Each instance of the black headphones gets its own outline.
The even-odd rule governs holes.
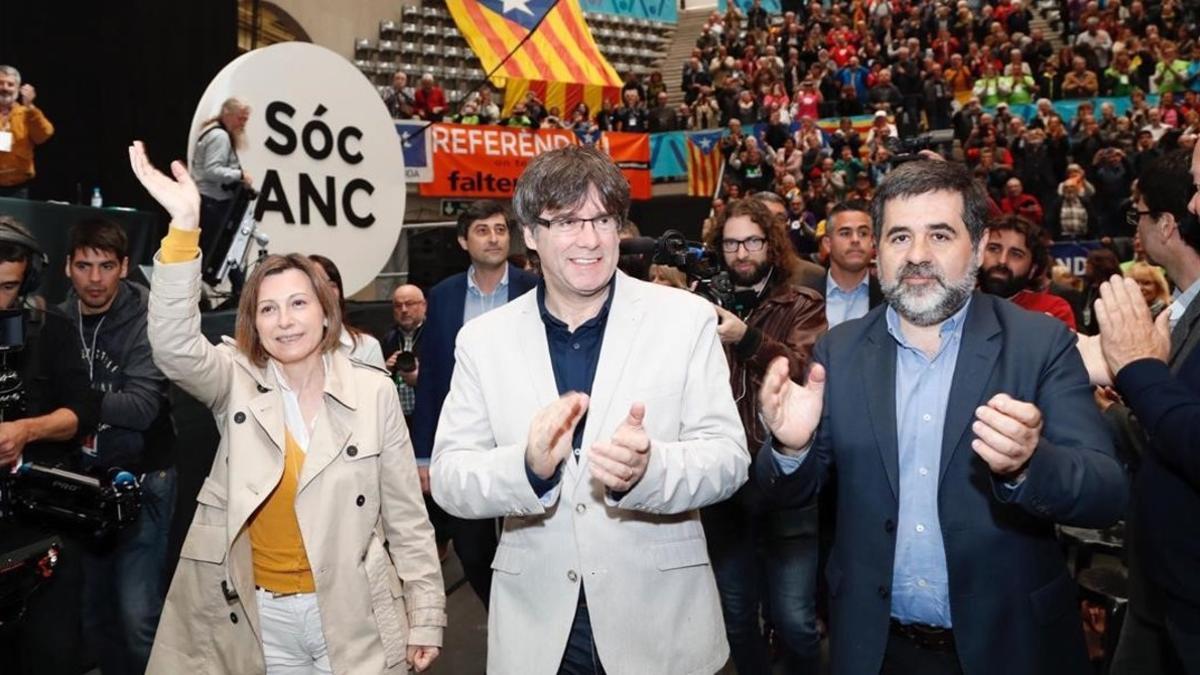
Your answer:
[[[25,228],[10,220],[0,218],[0,243],[11,243],[30,250],[30,259],[19,292],[20,296],[24,297],[36,290],[41,280],[44,270],[48,265],[48,258],[39,244]]]

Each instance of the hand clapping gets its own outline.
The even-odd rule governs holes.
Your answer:
[[[803,387],[790,380],[789,365],[786,357],[777,357],[769,366],[760,389],[760,411],[763,419],[774,436],[776,444],[775,449],[784,454],[796,454],[810,443],[821,417],[826,376],[825,368],[819,364],[814,364]]]
[[[577,392],[569,392],[538,412],[531,423],[526,449],[526,463],[534,474],[545,480],[550,479],[555,473],[559,465],[572,450],[572,439],[575,427],[587,409],[589,400],[587,395]]]
[[[594,443],[590,450],[589,467],[591,475],[600,481],[610,490],[617,492],[627,492],[644,476],[649,461],[650,441],[644,429],[645,404],[637,402],[632,405],[626,418],[613,435],[609,443]]]

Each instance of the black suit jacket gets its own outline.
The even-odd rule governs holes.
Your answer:
[[[1090,673],[1073,583],[1055,536],[1055,522],[1092,528],[1110,525],[1121,516],[1129,486],[1096,407],[1074,337],[1059,320],[1026,311],[1004,300],[976,293],[967,314],[947,409],[938,485],[939,518],[947,559],[951,613],[958,657],[965,671],[973,675]],[[826,365],[827,378],[821,423],[809,455],[797,471],[784,477],[770,451],[757,453],[754,476],[770,497],[788,504],[807,504],[830,476],[836,476],[838,494],[835,541],[826,572],[830,595],[832,665],[836,673],[879,673],[887,641],[899,501],[899,466],[895,393],[896,343],[887,330],[884,305],[860,319],[836,326],[816,345],[814,360]],[[1041,441],[1030,461],[1024,482],[1014,492],[1004,487],[972,449],[974,410],[1000,391],[1036,405],[1045,417]]]
[[[1128,536],[1131,585],[1131,609],[1145,618],[1162,622],[1163,613],[1195,635],[1200,629],[1200,496],[1200,381],[1200,302],[1192,301],[1177,327],[1168,364],[1148,359],[1130,363],[1117,374],[1114,384],[1129,408],[1114,404],[1105,415],[1117,423],[1120,438],[1128,442],[1127,450],[1140,455],[1135,476]]]
[[[429,291],[426,320],[422,328],[419,353],[420,370],[417,384],[411,436],[416,457],[427,461],[431,456],[432,447],[443,402],[449,390],[455,363],[455,344],[458,331],[462,328],[467,286],[467,271],[442,280]],[[537,286],[539,277],[509,264],[508,272],[508,302]]]

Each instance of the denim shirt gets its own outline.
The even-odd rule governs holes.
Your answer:
[[[963,332],[964,320],[970,305],[969,301],[939,327],[941,342],[938,352],[931,358],[909,343],[902,332],[898,314],[890,306],[886,312],[888,332],[896,342],[895,390],[899,479],[899,499],[890,614],[902,622],[951,627],[947,565],[938,509],[938,486],[946,411]]]

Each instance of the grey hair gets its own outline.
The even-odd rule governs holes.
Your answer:
[[[964,164],[937,160],[918,160],[904,163],[887,174],[881,183],[872,204],[872,216],[876,241],[881,240],[885,209],[887,202],[942,191],[957,193],[962,197],[963,205],[962,219],[968,232],[972,245],[978,245],[987,229],[989,209],[988,198]]]
[[[20,86],[22,81],[20,73],[16,68],[8,65],[0,65],[0,74],[9,76],[15,79],[18,86]]]
[[[608,214],[619,216],[623,222],[627,218],[631,199],[628,181],[608,156],[594,147],[572,145],[541,153],[530,162],[517,181],[512,202],[515,217],[520,225],[531,230],[539,223],[543,213],[568,210],[581,205],[587,197],[590,189],[594,187],[599,195],[601,204]]]
[[[782,196],[775,192],[767,190],[763,190],[755,193],[750,196],[750,198],[763,203],[764,205],[771,204],[776,204],[786,208],[786,202]]]

